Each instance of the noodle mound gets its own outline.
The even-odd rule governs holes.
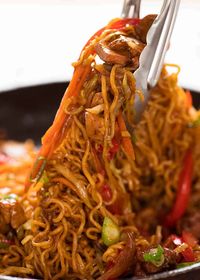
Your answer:
[[[64,96],[53,124],[42,139],[42,146],[33,167],[23,195],[18,199],[26,218],[16,227],[11,226],[2,236],[2,240],[8,239],[8,233],[12,232],[12,244],[0,250],[2,261],[0,268],[0,274],[28,277],[32,276],[44,279],[96,279],[103,280],[116,278],[128,274],[140,276],[176,267],[177,263],[183,262],[185,248],[189,246],[186,241],[179,247],[167,246],[171,232],[180,235],[192,214],[199,211],[200,196],[198,189],[200,182],[200,152],[197,141],[200,134],[199,126],[195,125],[200,115],[188,102],[188,95],[177,84],[179,69],[176,65],[165,65],[157,86],[151,90],[151,97],[147,108],[138,124],[134,124],[134,101],[136,94],[142,94],[137,92],[133,73],[138,66],[139,56],[145,45],[145,35],[155,16],[149,16],[142,20],[128,23],[121,20],[115,20],[90,40],[84,48],[78,61],[74,63],[75,71],[71,82]],[[165,218],[171,210],[177,198],[180,174],[185,156],[191,149],[194,164],[190,199],[188,206],[173,229],[162,224]],[[151,255],[151,250],[157,250],[162,257],[156,264],[145,256]],[[196,262],[200,260],[200,248],[197,242],[194,249]],[[174,68],[174,74],[167,73],[167,67]]]

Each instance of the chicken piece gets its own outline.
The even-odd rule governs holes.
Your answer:
[[[22,207],[18,201],[16,201],[16,199],[10,195],[8,198],[2,199],[0,201],[0,233],[6,234],[11,226],[14,229],[16,229],[26,221],[26,219],[24,211]]]
[[[124,36],[124,35],[117,32],[111,37],[110,36],[110,35],[103,40],[102,40],[98,43],[97,44],[95,48],[97,53],[101,59],[107,63],[112,64],[116,64],[125,65],[130,64],[134,69],[138,68],[139,57],[145,45],[136,39],[130,37]]]
[[[144,254],[149,252],[150,248],[144,250],[141,248],[137,248],[137,254],[136,252],[137,258],[137,265],[135,273],[137,276],[141,276],[141,275],[158,273],[159,272],[169,268],[175,268],[178,261],[178,254],[174,251],[170,249],[166,248],[162,248],[164,249],[163,256],[163,262],[161,265],[157,266],[150,262],[145,262],[144,258]]]
[[[135,38],[131,37],[128,37],[125,33],[121,32],[116,32],[112,34],[105,37],[106,38],[97,43],[95,48],[96,52],[103,61],[109,64],[130,65],[135,71],[139,65],[139,58],[141,53],[145,46],[146,42],[146,37],[149,30],[152,24],[156,17],[156,15],[149,15],[145,17],[135,26],[134,33]]]

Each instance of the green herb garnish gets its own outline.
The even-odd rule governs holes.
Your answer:
[[[164,254],[164,250],[161,245],[157,245],[159,246],[156,248],[150,249],[150,251],[146,253],[144,253],[143,257],[145,261],[145,262],[149,262],[158,267],[159,267],[163,264],[165,259]]]
[[[191,128],[195,128],[199,126],[200,126],[200,115],[197,119],[190,123],[189,124],[188,126]]]

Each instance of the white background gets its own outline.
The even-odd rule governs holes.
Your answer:
[[[107,24],[110,19],[120,16],[123,0],[52,0],[0,0],[0,91],[31,85],[63,81],[67,81],[71,78],[73,70],[71,63],[77,60],[82,47],[91,35],[103,26]],[[171,42],[171,48],[166,57],[166,61],[172,63],[178,63],[181,67],[180,84],[185,87],[197,90],[200,90],[200,0],[182,0],[180,10]],[[158,13],[161,5],[162,1],[158,0],[142,0],[142,16],[151,13]]]

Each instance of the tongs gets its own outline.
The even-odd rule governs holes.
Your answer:
[[[143,50],[140,56],[139,61],[139,68],[134,72],[134,76],[136,81],[136,89],[143,93],[144,98],[143,102],[141,99],[141,95],[136,94],[134,106],[135,114],[135,120],[136,124],[140,120],[148,102],[150,95],[150,89],[154,87],[157,83],[160,76],[164,61],[165,55],[169,45],[169,43],[174,26],[177,15],[178,9],[180,4],[180,0],[164,0],[160,13],[156,18],[153,23],[147,34],[147,39],[146,37],[147,45]],[[140,12],[140,8],[141,0],[124,0],[124,3],[122,11],[121,17],[126,18],[128,17],[139,18]]]

